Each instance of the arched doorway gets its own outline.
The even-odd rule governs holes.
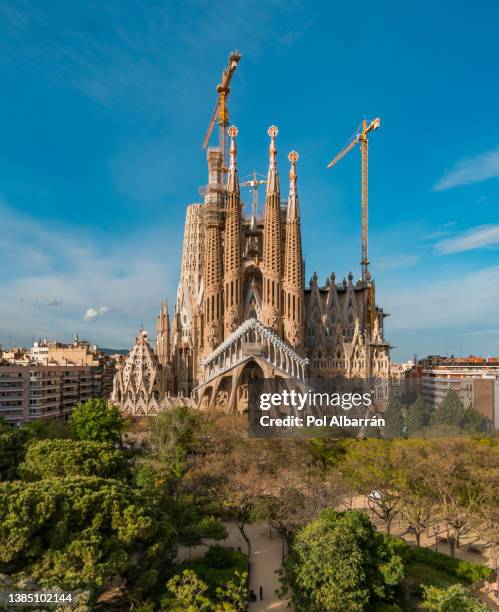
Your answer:
[[[247,413],[248,407],[248,389],[251,380],[265,378],[263,370],[257,362],[253,358],[245,365],[238,378],[236,392],[236,404],[235,408],[238,414],[242,414]]]

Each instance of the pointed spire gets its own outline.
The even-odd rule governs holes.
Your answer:
[[[269,155],[270,153],[267,187],[267,194],[279,193],[279,179],[277,167],[277,150],[275,140],[278,134],[278,129],[275,125],[268,128],[268,134],[271,139],[269,149]]]
[[[288,222],[299,219],[299,208],[296,183],[297,185],[296,163],[299,158],[299,154],[295,151],[289,152],[288,158],[291,163],[291,166],[289,174],[290,181],[289,200],[288,198],[287,218]]]
[[[229,135],[231,140],[230,145],[230,158],[228,176],[228,180],[227,191],[230,193],[239,193],[239,185],[236,162],[237,156],[237,151],[236,138],[238,134],[238,130],[236,126],[230,126],[228,130]]]

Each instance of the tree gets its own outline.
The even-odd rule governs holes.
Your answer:
[[[464,418],[464,428],[466,432],[471,434],[482,433],[486,432],[488,428],[486,419],[483,416],[483,415],[476,410],[472,408],[465,409]]]
[[[59,419],[38,419],[24,424],[23,426],[27,431],[30,438],[35,440],[52,439],[62,439],[71,437],[69,432],[67,422]]]
[[[163,603],[167,605],[167,610],[174,612],[208,612],[213,610],[213,604],[206,595],[208,587],[196,574],[194,571],[185,569],[181,575],[174,575],[167,583],[167,588],[175,599],[166,598]]]
[[[26,450],[26,445],[29,439],[28,431],[24,428],[14,428],[7,424],[0,425],[0,481],[14,480],[18,478],[18,467],[24,458]]]
[[[243,437],[242,430],[239,425],[244,419],[234,418],[234,428],[229,426],[225,435],[220,431],[217,424],[212,422],[210,427],[212,434],[206,440],[208,452],[203,453],[202,448],[191,457],[191,467],[182,480],[178,492],[192,499],[194,504],[226,520],[234,520],[247,546],[248,552],[251,553],[251,543],[245,529],[249,523],[265,518],[265,506],[262,502],[265,497],[274,494],[279,485],[277,478],[284,460],[284,447],[276,442],[254,441]],[[286,463],[294,466],[288,451]],[[286,482],[286,474],[284,469],[281,478],[282,482]]]
[[[449,389],[442,402],[436,406],[431,423],[438,426],[443,425],[458,427],[463,427],[465,412],[463,402],[453,389]]]
[[[105,443],[95,442],[85,440],[77,441],[65,439],[47,440],[34,441],[29,445],[24,461],[19,468],[21,478],[28,481],[40,480],[46,478],[73,476],[96,476],[104,478],[110,478],[127,479],[130,475],[128,465],[121,451]]]
[[[248,576],[247,572],[240,572],[236,570],[235,573],[234,578],[228,581],[224,587],[217,587],[217,598],[219,602],[219,605],[215,607],[215,612],[242,612],[247,609],[248,594],[247,583]]]
[[[404,437],[404,421],[402,409],[402,405],[398,396],[392,393],[390,396],[388,405],[383,415],[385,421],[384,434],[385,439],[401,438]]]
[[[149,497],[136,492],[123,482],[95,477],[54,478],[28,483],[19,481],[0,484],[0,573],[15,574],[21,572],[26,576],[32,576],[43,587],[59,586],[64,589],[88,588],[95,593],[103,590],[113,578],[120,577],[126,580],[131,591],[149,588],[156,579],[159,571],[171,563],[176,553],[176,540],[171,518],[168,513]]]
[[[201,545],[207,545],[206,540],[224,540],[228,535],[223,523],[213,515],[213,511],[210,507],[205,511],[202,501],[187,492],[187,488],[182,487],[174,496],[171,496],[169,483],[164,479],[164,471],[160,465],[157,469],[150,463],[139,463],[133,472],[132,479],[134,487],[155,498],[160,506],[169,510],[177,536],[178,544],[189,547]]]
[[[473,464],[469,467],[473,472],[482,494],[478,500],[475,512],[477,522],[477,526],[484,541],[488,544],[490,549],[491,567],[495,569],[499,563],[499,446],[496,438],[481,439],[474,442],[475,451]]]
[[[19,478],[18,468],[24,459],[28,446],[33,441],[47,439],[54,439],[67,438],[69,434],[65,422],[57,420],[44,420],[40,419],[32,422],[25,423],[19,428],[11,426],[0,416],[0,481],[5,480],[14,480]]]
[[[486,491],[481,484],[481,477],[474,467],[477,457],[477,448],[473,440],[462,438],[439,440],[438,444],[432,444],[430,448],[431,452],[428,464],[431,468],[423,473],[427,485],[434,493],[437,503],[437,514],[446,525],[449,533],[450,556],[455,557],[455,547],[460,545],[460,537],[464,530],[470,523],[475,514]]]
[[[293,602],[297,611],[320,612],[327,610],[331,612],[348,610],[352,612],[364,610],[376,600],[392,600],[394,592],[394,587],[401,582],[404,576],[402,560],[390,547],[385,537],[375,531],[365,514],[358,512],[336,512],[326,509],[313,521],[296,532],[292,539],[289,555],[283,566],[282,578],[283,588],[281,593],[284,597],[291,588]]]
[[[401,514],[407,522],[411,533],[415,535],[417,545],[420,545],[421,535],[428,526],[434,517],[436,509],[436,500],[435,495],[425,476],[432,469],[432,463],[430,459],[429,445],[426,441],[410,440],[396,443],[394,449],[396,457],[395,461],[398,466],[395,483],[399,497]]]
[[[287,539],[295,528],[304,525],[305,505],[306,496],[302,490],[292,486],[279,487],[277,494],[265,497],[262,501],[265,509],[263,513],[270,525],[276,529],[283,538]]]
[[[405,418],[406,434],[409,438],[420,433],[423,428],[429,424],[429,413],[427,407],[422,398],[418,395],[417,399],[406,408]]]
[[[104,399],[92,399],[85,402],[79,402],[70,417],[69,422],[69,428],[74,437],[79,440],[87,440],[112,444],[121,443],[121,438],[124,427],[124,421],[119,409],[115,406],[110,404]]]
[[[187,457],[193,446],[194,440],[194,432],[197,422],[196,414],[189,408],[185,406],[179,406],[167,411],[159,413],[152,421],[149,441],[154,458],[161,462],[167,479],[175,481],[179,479],[187,469]]]
[[[346,453],[345,446],[345,441],[325,436],[321,436],[310,439],[307,444],[308,451],[319,468],[324,472],[329,468],[333,467],[340,463],[344,458]]]
[[[238,449],[234,450],[219,467],[224,475],[221,485],[221,503],[228,517],[233,519],[246,543],[249,557],[251,555],[251,542],[245,530],[246,525],[264,517],[261,500],[268,491],[264,475],[256,463],[254,454],[248,451],[248,447],[243,446]]]
[[[371,511],[384,522],[387,532],[390,533],[392,521],[400,510],[400,497],[397,485],[397,471],[400,467],[393,449],[394,442],[390,441],[373,439],[355,441],[350,445],[346,460],[342,471],[347,479],[351,482],[358,492],[366,497]]]
[[[487,612],[490,608],[476,599],[466,587],[458,583],[445,588],[439,588],[435,586],[422,585],[424,603],[422,607],[437,612]]]
[[[167,588],[170,594],[162,599],[162,608],[174,612],[243,612],[247,606],[247,573],[235,571],[234,577],[222,586],[216,587],[216,594],[211,600],[209,594],[210,586],[191,569],[185,569],[182,573],[174,576],[167,582]]]

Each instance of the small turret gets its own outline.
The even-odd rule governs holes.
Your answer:
[[[157,322],[156,329],[157,333],[156,340],[156,355],[161,366],[165,367],[170,362],[170,323],[167,302],[161,302],[160,312],[157,318]]]

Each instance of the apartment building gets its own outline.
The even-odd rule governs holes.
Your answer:
[[[427,404],[434,407],[440,404],[450,389],[454,390],[459,396],[467,408],[473,408],[482,414],[495,428],[499,430],[499,358],[495,357],[486,358],[473,356],[460,358],[454,357],[429,356],[421,361],[422,369],[422,396]]]
[[[53,365],[49,366],[37,365],[26,366],[12,365],[0,366],[0,416],[12,424],[17,425],[27,421],[43,418],[67,419],[77,402],[87,400],[100,395],[95,395],[94,374],[89,366],[76,366],[72,365],[64,366]]]

